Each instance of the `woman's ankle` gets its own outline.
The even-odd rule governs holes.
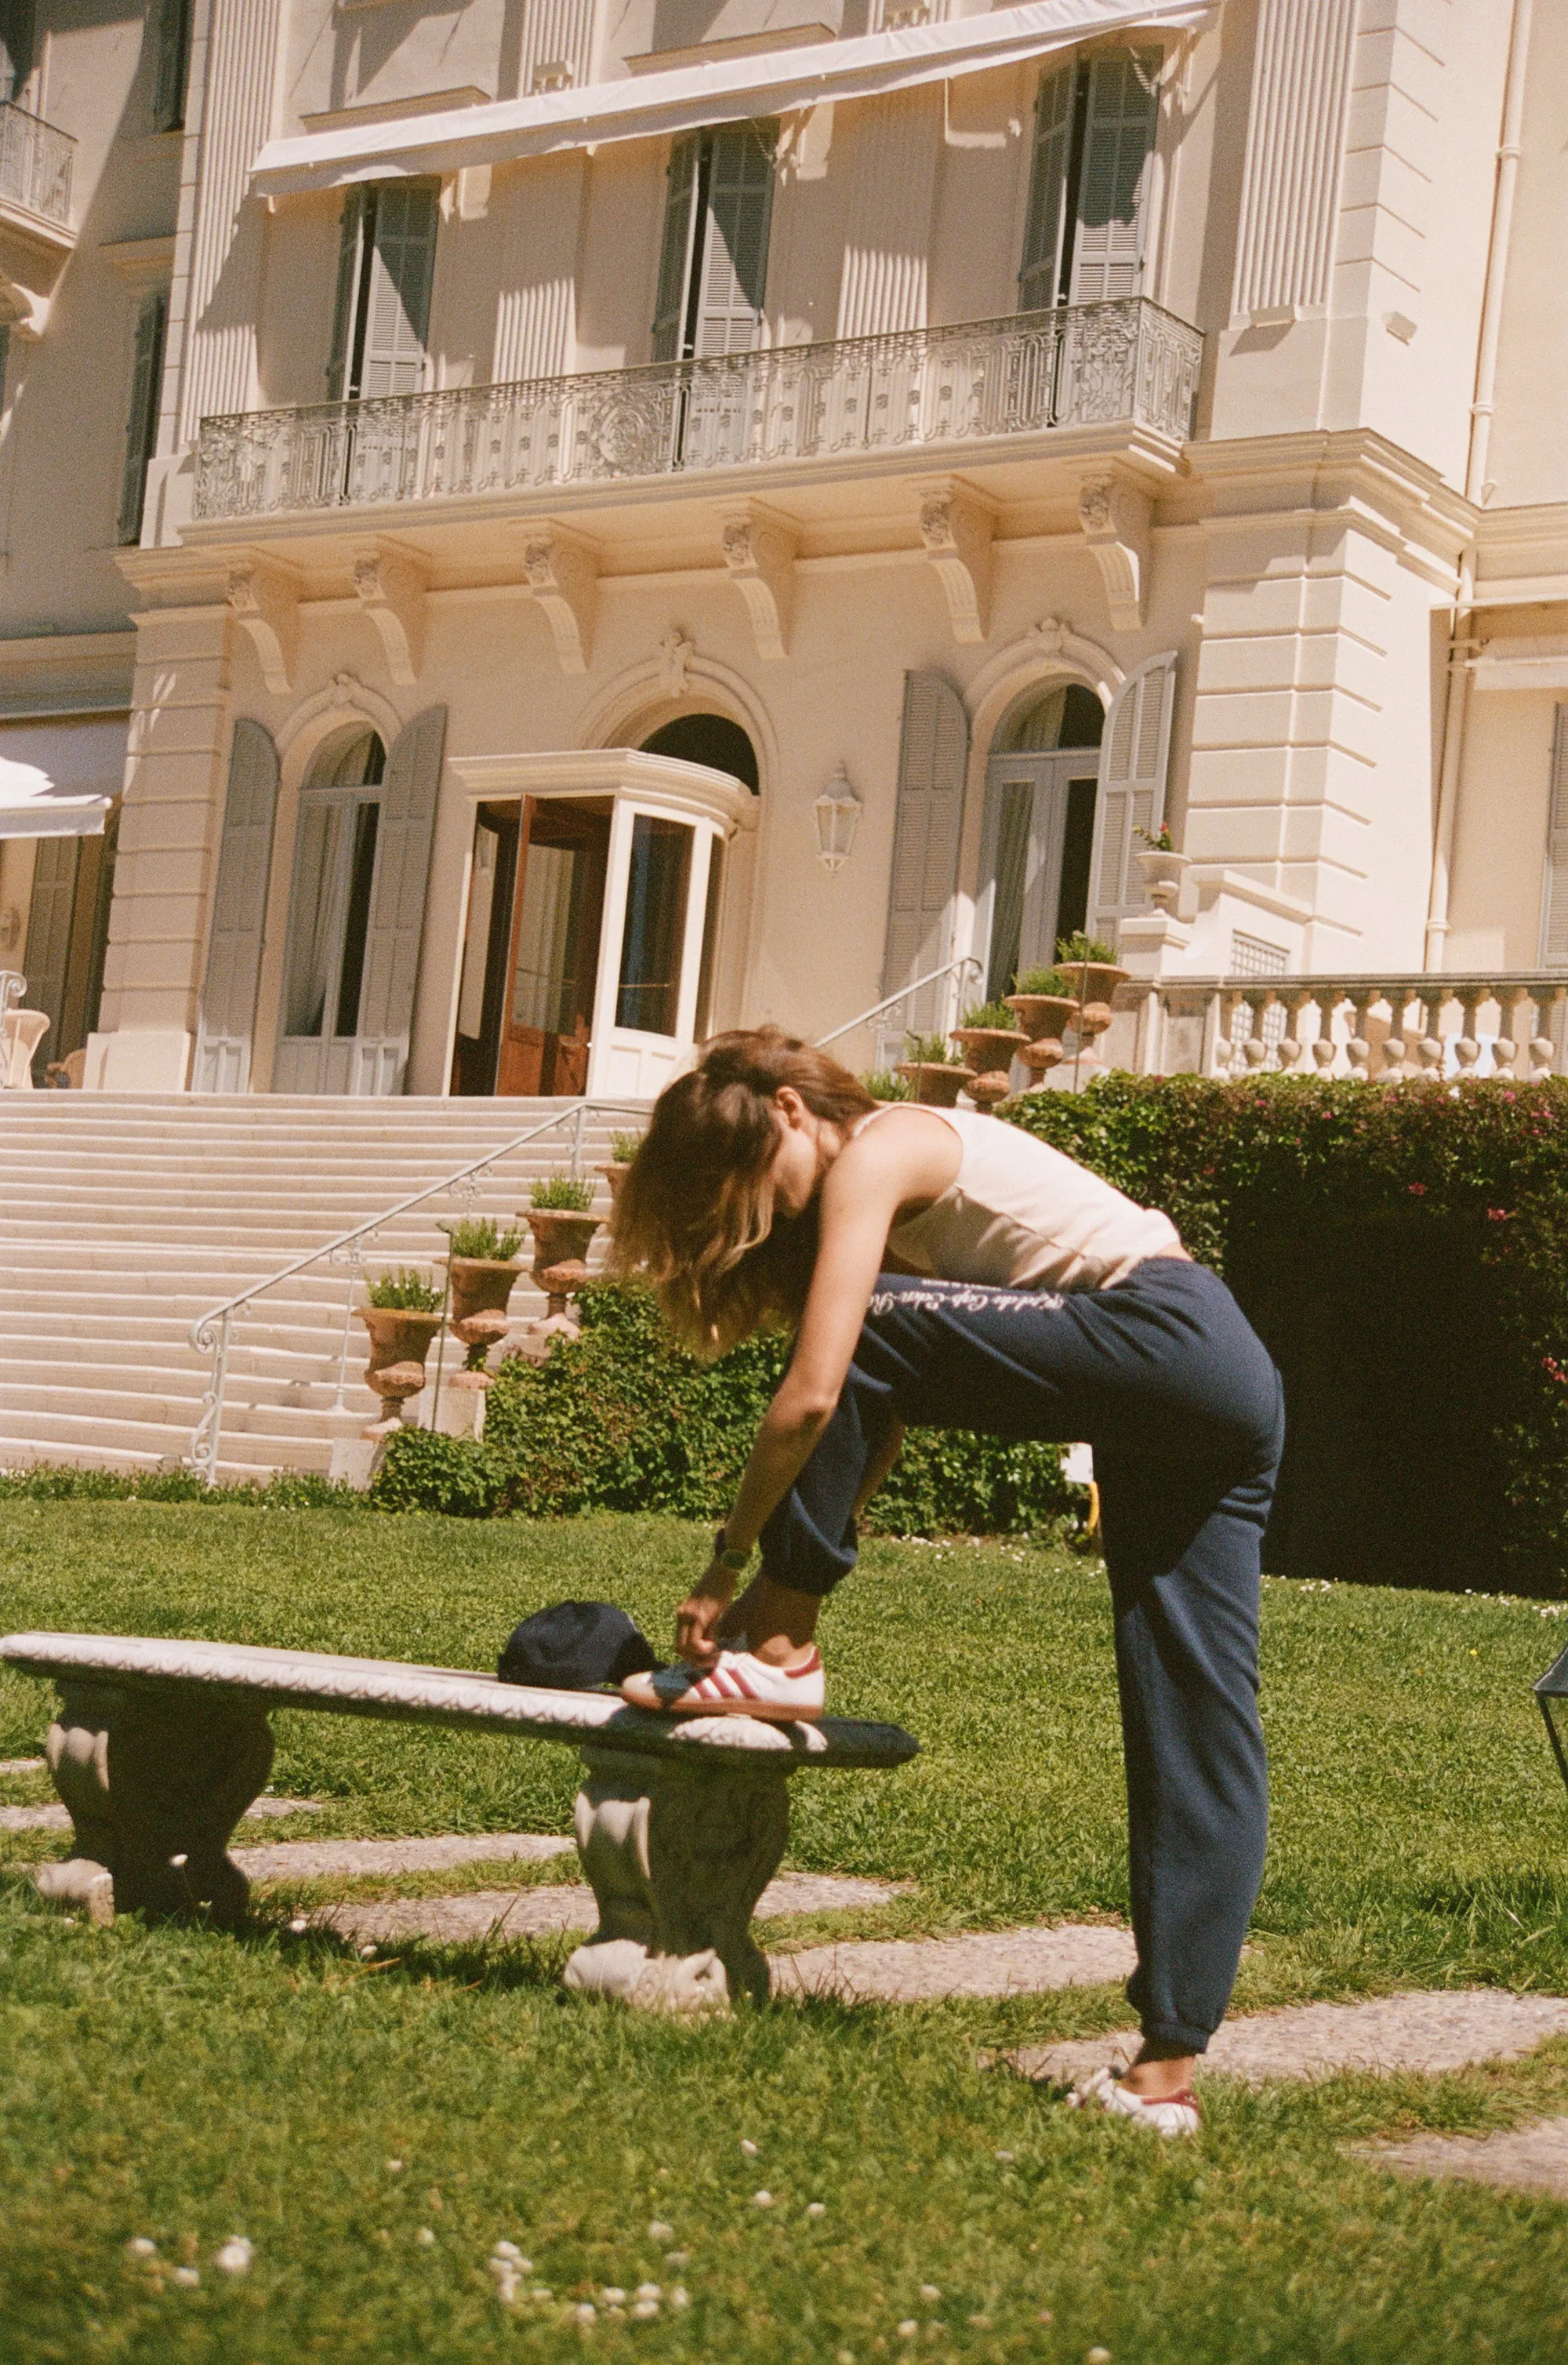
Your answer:
[[[1146,2100],[1161,2100],[1189,2089],[1197,2058],[1193,2053],[1178,2050],[1172,2041],[1146,2037],[1135,2060],[1125,2074],[1122,2082],[1129,2091]]]

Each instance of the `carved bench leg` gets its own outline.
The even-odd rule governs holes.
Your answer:
[[[76,1850],[68,1863],[45,1866],[36,1878],[40,1893],[56,1900],[85,1905],[95,1920],[111,1922],[117,1910],[172,1913],[206,1906],[219,1926],[233,1927],[244,1917],[249,1884],[227,1854],[227,1841],[267,1780],[274,1747],[264,1710],[243,1702],[185,1697],[165,1700],[102,1685],[62,1685],[61,1713],[47,1733],[46,1753],[57,1790],[72,1815]]]
[[[595,1936],[574,1953],[566,1971],[566,1985],[579,1992],[607,1994],[644,2008],[680,2011],[726,2008],[732,1996],[744,1991],[760,2002],[768,1997],[768,1967],[750,1933],[751,1913],[785,1852],[789,1821],[788,1775],[780,1769],[694,1764],[584,1748],[586,1774],[575,1811],[579,1855],[599,1903],[600,1919]]]

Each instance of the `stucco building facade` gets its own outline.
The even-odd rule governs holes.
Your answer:
[[[1075,926],[1113,938],[1148,995],[1115,1039],[1146,1067],[1212,1060],[1180,989],[1219,979],[1467,980],[1464,1032],[1487,1025],[1475,980],[1535,997],[1525,1032],[1561,1038],[1568,951],[1568,316],[1554,289],[1564,242],[1568,16],[1518,0],[1221,0],[1215,6],[1051,0],[987,12],[869,0],[215,0],[50,7],[12,17],[13,118],[73,142],[68,198],[0,195],[7,350],[0,463],[0,750],[124,793],[107,840],[0,847],[0,931],[89,1089],[336,1093],[649,1093],[713,1026],[772,1017],[815,1036],[967,953],[995,991]],[[973,992],[950,976],[846,1041],[862,1067]],[[1188,861],[1173,905],[1151,908],[1135,856],[1162,824]]]

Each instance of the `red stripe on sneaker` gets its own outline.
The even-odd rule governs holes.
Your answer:
[[[727,1670],[740,1695],[747,1698],[755,1701],[763,1697],[747,1679],[745,1673],[736,1665]]]

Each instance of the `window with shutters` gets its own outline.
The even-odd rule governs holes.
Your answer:
[[[1037,95],[1034,147],[1020,282],[1020,306],[1025,311],[1136,296],[1143,288],[1150,177],[1158,114],[1159,50],[1118,50],[1100,53],[1045,73]]]
[[[653,337],[655,361],[713,357],[753,349],[761,342],[778,123],[772,119],[714,128],[679,137],[672,145]]]
[[[1543,968],[1568,969],[1568,703],[1556,707],[1549,798],[1548,835],[1544,867],[1540,960]]]
[[[154,75],[152,103],[152,123],[155,132],[184,129],[190,62],[191,33],[194,0],[158,0],[149,18],[154,43]]]
[[[168,306],[167,291],[159,291],[143,298],[137,310],[118,523],[119,543],[133,545],[140,540],[148,469],[155,452]]]
[[[428,338],[438,214],[439,182],[411,181],[362,185],[348,191],[343,207],[331,350],[328,368],[328,397],[338,401],[421,392],[426,383]]]

